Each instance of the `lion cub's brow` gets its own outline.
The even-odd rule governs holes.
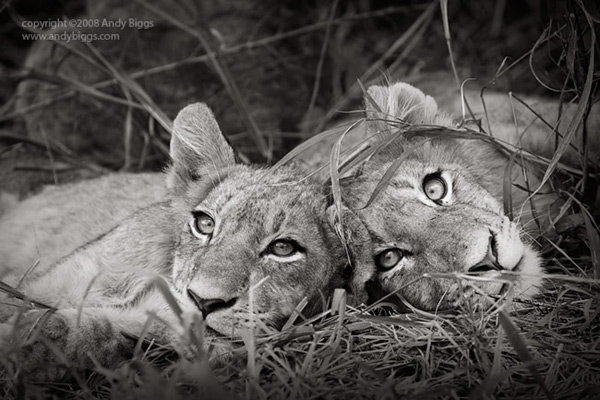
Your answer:
[[[242,190],[234,192],[217,190],[210,194],[200,207],[205,206],[222,217],[231,218],[235,217],[239,220],[259,226],[270,232],[277,232],[285,226],[302,225],[304,221],[311,220],[320,209],[325,207],[325,197],[305,186],[292,185],[284,187],[265,187],[261,185],[249,185]]]
[[[187,195],[188,201],[195,205],[207,198],[212,191],[228,180],[233,171],[229,168],[212,171],[203,179],[197,181],[189,188]]]
[[[318,223],[317,214],[326,207],[327,198],[321,186],[305,179],[298,171],[284,168],[275,172],[256,167],[238,165],[229,167],[220,171],[215,171],[205,178],[194,183],[186,193],[188,211],[201,211],[209,213],[214,218],[229,221],[227,229],[236,229],[230,222],[236,221],[247,227],[251,226],[268,234],[276,233],[286,229],[302,229],[306,223]]]

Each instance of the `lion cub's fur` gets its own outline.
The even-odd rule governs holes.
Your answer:
[[[451,124],[439,123],[444,126],[454,126],[462,120],[479,120],[483,129],[489,134],[510,144],[526,150],[534,154],[548,158],[553,158],[556,147],[556,132],[564,136],[568,131],[575,118],[579,104],[572,102],[562,104],[551,98],[514,93],[510,94],[494,91],[491,84],[485,91],[481,81],[469,80],[464,82],[462,93],[458,90],[454,77],[446,72],[430,72],[411,77],[410,84],[432,97],[442,111],[447,122],[451,119]],[[600,141],[596,132],[600,126],[600,103],[596,102],[591,107],[586,123],[588,134],[587,146],[589,150],[587,162],[597,168],[600,164]],[[572,167],[581,167],[583,159],[582,147],[583,139],[583,124],[579,124],[569,146],[561,158],[561,162]]]
[[[402,121],[411,125],[451,126],[451,119],[438,109],[435,101],[410,85],[398,83],[388,86],[374,86],[369,89],[365,101],[367,108],[367,130],[386,139],[400,132],[398,139],[363,165],[359,177],[344,181],[344,197],[349,207],[355,210],[372,235],[375,259],[389,249],[399,249],[400,259],[393,267],[380,267],[372,293],[375,298],[393,291],[411,305],[428,310],[451,307],[466,293],[497,296],[504,294],[509,287],[514,298],[529,299],[539,293],[543,283],[543,269],[535,245],[527,233],[546,229],[556,215],[560,201],[550,187],[545,187],[532,199],[538,214],[538,222],[532,216],[527,186],[537,189],[544,171],[526,163],[527,183],[520,166],[507,170],[509,156],[490,143],[479,139],[469,140],[452,137],[454,131],[442,128],[398,129],[393,121]],[[444,181],[448,194],[437,201],[431,200],[424,191],[425,182],[433,177]],[[508,171],[510,178],[515,222],[508,219],[503,210],[503,184]],[[404,158],[384,189],[368,207],[364,207],[382,178],[399,156]],[[457,278],[456,274],[464,276],[472,272],[477,274],[467,282]]]
[[[238,336],[252,328],[254,318],[277,329],[291,316],[304,297],[309,301],[305,313],[322,305],[322,298],[337,287],[347,288],[360,298],[365,281],[372,275],[367,264],[359,268],[358,254],[370,255],[370,251],[351,251],[370,244],[368,235],[350,212],[342,216],[347,237],[355,241],[342,245],[331,222],[334,212],[325,187],[307,179],[302,172],[291,167],[268,169],[238,164],[209,109],[199,103],[183,109],[175,119],[171,144],[172,165],[166,175],[160,174],[116,174],[67,186],[49,189],[9,210],[0,221],[0,264],[4,282],[16,286],[29,298],[56,308],[54,314],[37,309],[21,314],[16,301],[0,308],[0,352],[17,360],[17,365],[28,371],[38,370],[44,378],[57,378],[62,374],[52,353],[41,341],[24,342],[33,325],[40,327],[39,336],[52,340],[70,361],[82,367],[93,367],[89,354],[102,365],[109,366],[129,355],[134,343],[127,336],[139,336],[151,312],[167,324],[152,323],[148,336],[163,343],[178,339],[169,326],[178,326],[180,316],[168,304],[154,283],[157,277],[166,280],[181,309],[188,314],[203,312],[208,336]],[[214,232],[204,236],[195,231],[195,216],[202,212],[214,219]],[[294,251],[289,257],[275,254],[271,245],[280,239],[294,244]]]

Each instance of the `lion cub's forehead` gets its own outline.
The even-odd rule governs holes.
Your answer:
[[[433,160],[424,160],[417,158],[409,158],[400,165],[396,167],[394,174],[388,178],[383,178],[393,166],[393,161],[380,162],[364,169],[361,179],[350,185],[352,190],[357,190],[365,200],[369,198],[377,186],[380,185],[383,179],[387,180],[386,187],[380,195],[392,196],[410,194],[410,190],[414,189],[419,190],[422,186],[424,178],[429,175],[436,173],[446,172],[451,176],[455,176],[460,174],[459,168],[455,165],[449,163]]]
[[[216,218],[221,220],[223,226],[228,226],[232,229],[242,224],[257,229],[263,228],[268,231],[276,231],[286,226],[299,229],[311,226],[324,217],[327,199],[325,194],[320,186],[304,179],[302,175],[294,170],[285,170],[278,171],[255,169],[250,169],[231,174],[222,180],[195,209],[210,212]]]

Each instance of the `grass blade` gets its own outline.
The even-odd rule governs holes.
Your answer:
[[[590,20],[590,16],[585,14],[590,26],[589,63],[586,78],[580,98],[580,102],[573,118],[570,123],[564,138],[558,147],[536,191],[542,188],[550,178],[562,156],[566,151],[578,130],[583,122],[584,117],[590,101],[593,81],[595,72],[594,69],[595,64],[594,62],[595,56],[596,40],[593,22]]]
[[[238,87],[233,76],[225,64],[219,58],[219,53],[213,52],[212,35],[208,26],[200,26],[196,29],[189,27],[171,15],[157,7],[144,0],[134,0],[138,3],[153,13],[163,18],[171,24],[197,38],[205,49],[211,63],[234,102],[250,135],[253,139],[260,152],[265,158],[270,159],[270,150],[257,124],[251,115]]]
[[[589,243],[589,247],[591,255],[592,267],[593,271],[593,275],[595,279],[600,279],[600,237],[597,230],[594,225],[592,221],[590,216],[585,209],[582,213],[584,221],[587,235]]]
[[[308,139],[300,144],[290,151],[275,164],[271,169],[276,169],[286,164],[308,149],[320,143],[324,142],[331,137],[343,134],[346,129],[342,127],[336,127],[320,133]]]
[[[406,160],[415,149],[421,146],[426,142],[431,140],[433,138],[425,138],[410,146],[403,151],[400,155],[390,166],[386,171],[380,180],[377,184],[370,197],[364,206],[359,209],[361,210],[366,209],[377,197],[387,186],[389,182],[392,178],[404,160]]]
[[[553,396],[547,388],[540,374],[535,365],[535,363],[526,345],[517,328],[505,310],[501,310],[498,315],[499,321],[506,334],[509,341],[515,350],[518,356],[534,378],[544,393],[547,399],[552,400]]]
[[[168,284],[164,278],[157,276],[150,282],[156,287],[166,300],[168,304],[178,317],[180,322],[183,322],[182,315],[182,310],[177,301],[171,292]]]

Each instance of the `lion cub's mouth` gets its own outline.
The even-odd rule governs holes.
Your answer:
[[[502,296],[506,295],[511,286],[519,279],[518,275],[507,274],[503,274],[502,278],[506,280],[511,281],[503,283],[498,293],[498,296]],[[525,257],[523,254],[514,268],[509,272],[519,272],[523,269],[523,265],[525,262]]]
[[[525,256],[526,255],[522,255],[516,265],[512,270],[512,271],[516,272],[520,272],[522,269],[522,264],[524,264]]]

